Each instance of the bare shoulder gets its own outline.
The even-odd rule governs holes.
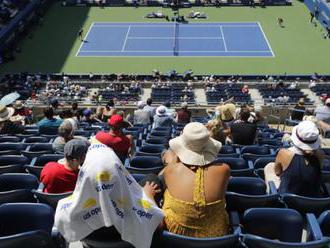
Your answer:
[[[231,170],[228,164],[223,163],[221,164],[213,165],[212,167],[216,172],[217,173],[222,175],[230,177],[228,176],[230,176],[230,172]]]

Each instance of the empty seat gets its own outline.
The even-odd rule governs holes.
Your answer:
[[[290,209],[268,208],[253,208],[246,211],[242,219],[242,225],[243,241],[245,246],[251,248],[273,248],[296,247],[294,248],[303,247],[311,247],[318,248],[324,247],[328,244],[328,239],[323,239],[315,241],[307,240],[311,242],[303,243],[301,242],[302,238],[302,234],[304,227],[304,218],[296,210]],[[308,222],[307,224],[309,228],[313,228],[312,224]]]
[[[159,172],[163,169],[163,165],[162,161],[159,157],[151,156],[137,156],[139,157],[134,157],[130,162],[129,166],[127,169],[132,173],[138,173],[142,174],[153,173],[157,174]]]
[[[213,160],[213,164],[218,164],[223,163],[228,164],[231,169],[231,175],[234,176],[255,176],[255,174],[253,172],[253,164],[249,165],[244,159],[240,158],[222,157],[218,157],[214,162]]]
[[[26,146],[27,145],[25,145],[21,143],[0,143],[0,156],[3,155],[20,155],[22,150],[24,150]]]
[[[33,175],[29,174],[17,173],[6,173],[0,175],[0,190],[3,191],[7,191],[19,189],[29,189],[27,190],[37,189],[39,185],[38,178]]]
[[[12,143],[16,143],[21,142],[21,138],[16,136],[1,136],[0,139],[0,143],[8,142]]]
[[[30,160],[41,155],[46,154],[52,154],[53,152],[52,144],[48,143],[33,143],[35,144],[31,144],[25,149],[27,150],[22,151],[22,154],[30,159]]]
[[[24,143],[45,143],[49,142],[49,139],[47,137],[37,136],[32,136],[24,139]]]
[[[44,166],[45,165],[49,162],[55,162],[63,158],[63,155],[57,154],[43,154],[38,157],[34,158],[31,162],[30,165],[26,165],[25,167],[28,172],[40,178],[40,174]]]
[[[245,146],[241,148],[241,154],[250,153],[250,154],[267,155],[271,153],[271,152],[269,148],[270,147],[264,146],[256,146],[252,145],[254,146]]]
[[[8,203],[0,206],[0,217],[1,221],[0,236],[0,247],[23,247],[25,246],[37,248],[47,247],[52,248],[58,247],[65,244],[65,242],[55,244],[52,238],[52,230],[54,219],[54,210],[45,204],[29,203]]]
[[[142,146],[138,152],[136,152],[136,156],[156,156],[160,157],[162,152],[166,149],[164,146],[154,145],[145,145],[147,146]]]
[[[73,193],[71,192],[69,192],[58,194],[47,193],[38,191],[33,191],[33,192],[36,197],[38,201],[38,202],[46,204],[50,206],[55,210],[56,210],[57,205],[59,200],[60,200],[69,196]]]

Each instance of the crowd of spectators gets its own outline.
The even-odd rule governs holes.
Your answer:
[[[30,1],[27,0],[4,0],[0,2],[0,27],[8,23],[19,11],[21,9]]]

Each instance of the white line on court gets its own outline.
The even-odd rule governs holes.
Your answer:
[[[264,32],[260,23],[261,22],[257,22],[260,29],[263,35],[264,39],[265,39],[269,49],[272,54],[273,57],[275,57],[275,55],[273,51],[267,38]]]
[[[127,41],[131,26],[129,24],[128,29],[129,30],[127,30],[125,38],[124,43],[122,47],[122,51],[121,49],[122,53],[125,49],[125,48]]]
[[[221,36],[222,36],[224,47],[225,51],[228,51],[225,38],[223,30],[222,25],[220,25]]]
[[[84,41],[87,41],[87,38],[92,29],[93,25],[94,27],[94,22],[92,22],[89,28],[87,33],[86,34],[84,38]],[[84,44],[84,42],[81,42],[81,44],[75,56],[76,57],[77,57],[81,49]]]
[[[82,51],[82,53],[104,53],[108,52],[115,53],[131,53],[129,52],[136,53],[140,52],[147,53],[160,53],[173,52],[173,50],[152,51],[144,50],[127,50],[123,51],[115,50],[104,50],[102,51],[98,50],[96,51]],[[218,50],[212,51],[206,50],[208,51],[200,51],[202,50],[197,51],[196,51],[183,50],[178,52],[182,52],[199,53],[267,53],[271,52],[269,50],[265,51],[224,51]]]
[[[128,39],[157,39],[155,40],[160,39],[175,39],[173,38],[182,39],[196,39],[201,40],[199,39],[206,40],[211,39],[209,40],[218,39],[223,39],[220,37],[134,37],[130,36],[132,37],[128,37]]]
[[[148,28],[152,27],[163,28],[173,28],[173,25],[156,25],[158,24],[152,25],[154,24],[136,25],[133,24],[129,26],[131,26],[135,28],[144,28],[148,27]],[[218,25],[200,25],[188,24],[187,26],[183,25],[179,27],[182,28],[188,28],[205,27],[213,27],[215,28],[219,27],[219,23]],[[122,28],[126,26],[127,26],[127,24],[125,25],[95,25],[94,28],[107,28],[118,27]],[[258,27],[258,25],[223,25],[226,27],[240,27],[238,28],[246,27],[250,28],[253,27]]]

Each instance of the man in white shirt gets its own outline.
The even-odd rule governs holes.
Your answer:
[[[327,98],[325,102],[324,106],[317,107],[315,110],[316,119],[320,121],[325,121],[323,122],[329,123],[330,121],[330,98]]]

